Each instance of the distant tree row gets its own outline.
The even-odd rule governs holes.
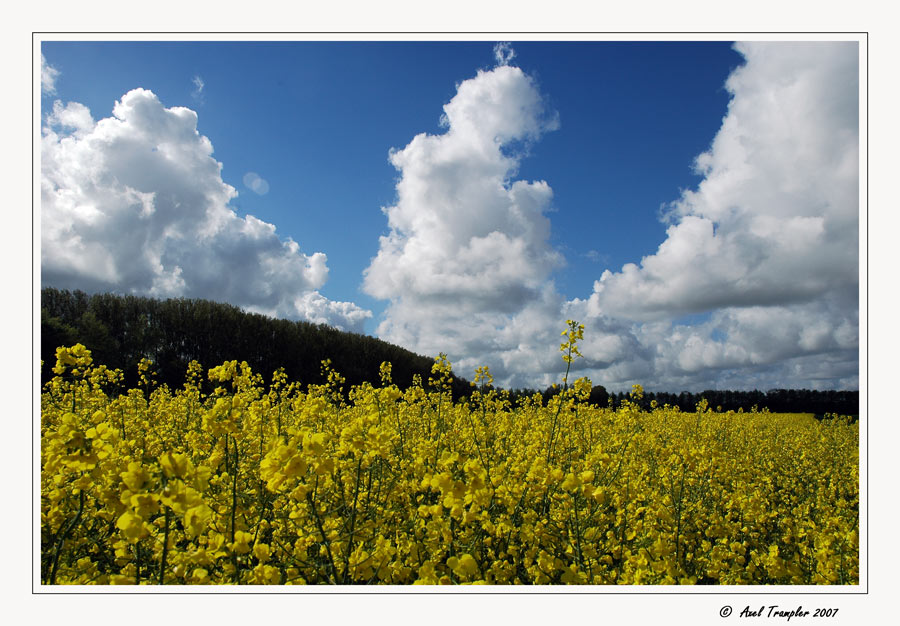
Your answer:
[[[812,413],[819,417],[829,414],[859,416],[859,391],[791,389],[774,389],[766,392],[758,391],[707,390],[699,393],[683,391],[679,393],[644,391],[644,395],[636,404],[649,411],[654,400],[659,407],[667,405],[688,412],[695,411],[698,404],[705,399],[709,407],[716,410],[749,412],[754,409],[782,413]],[[618,407],[626,400],[633,400],[628,392],[609,393],[603,386],[593,386],[588,402],[596,405]],[[541,392],[534,390],[518,389],[511,392],[512,398],[517,399],[540,393],[545,401],[561,391],[560,387],[550,387]]]
[[[379,367],[383,361],[391,362],[393,381],[404,388],[411,384],[416,373],[427,383],[434,361],[373,337],[340,331],[329,326],[273,318],[243,311],[236,306],[197,299],[177,299],[159,300],[128,295],[99,294],[89,295],[83,292],[44,288],[41,292],[41,335],[42,383],[52,378],[56,347],[81,343],[91,350],[95,362],[124,371],[127,386],[137,384],[137,364],[143,357],[154,361],[158,381],[176,389],[183,384],[188,364],[194,359],[207,369],[231,360],[245,361],[268,381],[275,369],[283,367],[289,379],[304,385],[323,382],[320,362],[330,358],[332,367],[346,379],[347,387],[367,381],[375,383],[379,380]],[[454,378],[453,391],[456,397],[470,392],[469,383],[461,378]]]
[[[859,412],[859,390],[851,390],[770,389],[766,392],[755,390],[750,391],[708,390],[698,393],[682,392],[678,394],[661,392],[646,392],[640,404],[647,407],[654,399],[660,407],[666,404],[679,407],[682,411],[693,411],[701,400],[706,400],[710,408],[725,411],[750,411],[755,407],[759,410],[765,408],[772,412],[781,413],[811,413],[822,417],[825,413],[858,416]],[[621,402],[627,395],[626,393],[612,394],[614,401]]]

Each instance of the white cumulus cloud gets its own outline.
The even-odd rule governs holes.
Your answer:
[[[41,54],[41,89],[43,94],[51,95],[56,92],[55,83],[60,73],[59,70],[48,64],[43,54]]]
[[[695,160],[703,179],[696,189],[686,191],[669,208],[667,237],[655,253],[616,272],[604,271],[584,308],[586,317],[629,319],[639,324],[636,337],[653,352],[652,371],[662,380],[697,383],[727,375],[736,380],[735,368],[770,369],[769,386],[857,386],[859,251],[859,172],[858,51],[856,42],[737,43],[746,60],[725,82],[732,97],[725,118],[709,149]],[[707,313],[711,318],[699,325],[673,324],[680,315]],[[830,375],[823,372],[828,362],[835,364]]]
[[[531,338],[518,337],[512,326],[516,318],[554,296],[547,278],[564,260],[549,244],[550,225],[545,213],[551,208],[552,190],[545,181],[513,180],[524,148],[558,123],[547,110],[535,82],[517,67],[500,65],[459,84],[456,95],[444,107],[445,134],[436,135],[418,134],[404,149],[391,152],[390,160],[400,173],[396,204],[383,209],[391,231],[380,239],[379,252],[365,272],[363,290],[376,297],[390,301],[378,335],[424,353],[448,352],[466,359],[463,365],[478,366],[477,360],[490,354],[516,349]]]
[[[389,229],[365,274],[364,290],[390,302],[377,332],[386,339],[427,354],[447,352],[463,376],[483,363],[490,366],[500,384],[542,386],[559,380],[564,366],[557,349],[566,318],[578,319],[587,325],[581,358],[573,362],[573,375],[586,375],[611,389],[626,389],[634,382],[659,390],[780,387],[847,388],[858,387],[859,183],[858,48],[854,42],[737,43],[746,63],[732,72],[725,85],[732,98],[719,131],[694,165],[703,177],[697,188],[685,191],[666,209],[667,235],[655,254],[600,275],[591,294],[566,301],[554,288],[553,274],[564,266],[563,256],[549,244],[552,191],[548,182],[514,180],[526,147],[557,124],[532,79],[511,64],[512,49],[497,47],[497,66],[461,83],[444,110],[444,135],[421,134],[389,157],[400,173],[395,204],[384,209]],[[603,249],[591,254],[602,260]]]
[[[240,218],[228,204],[238,193],[221,179],[222,165],[214,159],[212,142],[197,131],[197,113],[184,107],[166,108],[151,91],[136,88],[123,96],[114,106],[113,116],[96,121],[82,104],[56,102],[45,120],[41,149],[41,267],[42,284],[91,291],[114,291],[163,297],[174,296],[205,298],[232,303],[254,311],[327,323],[344,329],[361,331],[364,319],[372,314],[352,304],[331,302],[317,292],[328,279],[327,257],[322,252],[304,253],[292,238],[280,239],[274,226],[250,215]]]
[[[695,164],[705,177],[696,190],[688,190],[671,206],[667,236],[657,252],[616,272],[605,272],[596,283],[593,304],[602,313],[635,319],[652,319],[725,307],[810,302],[833,290],[858,283],[858,163],[858,76],[856,43],[767,43],[737,44],[747,63],[732,73],[725,85],[733,97],[722,125],[709,150],[698,157]]]

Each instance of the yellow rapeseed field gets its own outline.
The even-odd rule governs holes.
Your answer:
[[[205,373],[216,387],[210,396],[200,392],[201,366],[192,362],[183,389],[154,386],[151,363],[142,361],[140,388],[112,395],[123,374],[93,364],[89,350],[80,345],[57,350],[56,377],[44,387],[41,404],[41,581],[46,584],[688,584],[859,584],[859,470],[858,425],[843,417],[817,421],[810,416],[711,411],[703,402],[691,414],[665,406],[643,411],[635,404],[643,391],[638,385],[623,406],[602,408],[586,403],[592,383],[580,378],[545,404],[540,394],[514,407],[505,393],[492,390],[489,370],[479,368],[472,397],[453,403],[449,390],[450,365],[443,355],[436,360],[431,378],[402,391],[392,383],[390,364],[383,364],[379,386],[366,383],[341,394],[343,379],[324,362],[325,384],[302,388],[277,371],[268,385],[244,363],[227,362]],[[577,356],[582,327],[570,322],[561,349],[568,364]]]

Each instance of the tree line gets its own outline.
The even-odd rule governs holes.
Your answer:
[[[705,400],[710,408],[723,411],[751,411],[755,408],[759,410],[765,408],[774,413],[812,413],[818,416],[823,416],[827,413],[844,415],[859,416],[859,390],[772,389],[765,392],[757,390],[748,391],[710,390],[694,393],[684,391],[678,394],[662,392],[646,392],[638,404],[646,408],[654,401],[660,406],[668,405],[679,408],[683,411],[693,411],[701,401]],[[627,397],[627,393],[609,394],[614,403],[619,403]]]
[[[644,391],[641,398],[635,400],[629,392],[608,392],[603,386],[595,385],[592,389],[588,401],[594,405],[618,407],[626,401],[634,402],[646,411],[655,406],[678,407],[681,411],[693,412],[704,399],[709,408],[721,411],[749,411],[766,409],[774,413],[811,413],[820,418],[828,414],[859,417],[859,390],[772,389],[765,392],[758,390],[745,391],[739,390],[706,390],[698,393],[683,391],[679,393]],[[545,402],[563,390],[557,386],[540,391],[531,389],[517,389],[510,392],[514,400],[540,393]]]
[[[283,368],[289,380],[305,385],[322,383],[321,362],[329,358],[332,368],[346,379],[346,387],[379,380],[379,368],[383,361],[391,362],[393,381],[404,388],[412,384],[414,375],[420,375],[424,384],[428,381],[434,361],[373,337],[338,330],[326,325],[272,318],[264,315],[246,312],[235,306],[201,299],[173,299],[161,300],[129,295],[101,294],[89,295],[84,292],[45,288],[41,292],[41,336],[42,384],[53,377],[56,347],[81,343],[91,350],[95,363],[123,370],[127,387],[134,387],[138,381],[136,365],[143,357],[153,361],[157,382],[174,389],[183,385],[188,364],[194,359],[207,369],[231,360],[246,361],[254,371],[268,379],[278,368]],[[469,392],[470,385],[466,380],[455,376],[451,383],[455,397]]]
[[[126,386],[133,387],[139,382],[136,365],[143,357],[154,361],[158,382],[175,389],[183,384],[188,364],[194,359],[207,368],[232,360],[246,361],[254,371],[266,377],[283,367],[289,379],[305,384],[322,383],[321,362],[330,358],[333,368],[346,379],[347,386],[378,381],[381,362],[391,362],[394,382],[406,389],[417,374],[427,384],[434,360],[373,337],[341,331],[325,325],[279,319],[244,311],[235,306],[201,299],[174,299],[160,300],[130,295],[96,294],[45,287],[41,292],[41,334],[42,384],[52,377],[56,347],[81,343],[92,351],[95,362],[123,370]],[[653,402],[692,412],[703,399],[713,409],[748,411],[766,408],[772,412],[859,415],[859,391],[773,389],[766,392],[758,391],[707,390],[700,393],[677,393],[645,391],[638,403],[647,410]],[[598,384],[592,390],[588,401],[599,406],[618,406],[629,397],[628,392],[609,392]],[[509,392],[513,402],[540,392],[545,401],[560,391],[559,387],[542,390],[514,389]],[[455,375],[451,383],[454,398],[464,397],[472,391],[468,380]]]

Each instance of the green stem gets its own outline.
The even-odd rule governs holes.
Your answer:
[[[583,567],[583,557],[581,545],[578,497],[577,498],[577,493],[573,493],[575,525],[574,530],[575,530],[576,548],[577,561],[580,567]]]
[[[136,562],[135,583],[136,585],[140,585],[141,575],[141,558],[140,543],[135,543],[135,558]]]
[[[352,554],[355,525],[357,511],[358,499],[360,487],[360,481],[362,457],[360,456],[358,460],[356,471],[356,477],[353,504],[350,515],[350,523],[348,544],[344,560],[344,581],[346,582],[349,572],[349,561]]]
[[[306,497],[309,506],[313,513],[317,528],[323,540],[329,561],[329,565],[331,570],[333,583],[337,585],[338,581],[336,568],[330,546],[330,542],[324,530],[322,522],[314,502],[311,492],[307,492]]]
[[[53,560],[49,580],[49,584],[56,584],[56,578],[58,570],[59,559],[63,545],[68,536],[80,522],[84,507],[85,498],[84,494],[84,490],[79,490],[79,507],[75,516],[64,529],[60,535],[54,553]]]
[[[167,564],[167,553],[169,533],[170,523],[170,515],[171,509],[167,505],[165,508],[164,537],[158,581],[158,585],[164,585],[164,574]]]
[[[232,490],[230,535],[232,545],[235,540],[236,509],[237,499],[237,492],[236,488],[238,468],[238,453],[237,442],[235,439],[234,444],[234,454],[232,480]],[[240,584],[240,574],[237,555],[236,551],[232,550],[232,563],[234,567],[233,579],[236,584]],[[228,448],[228,439],[226,436],[226,459],[228,456],[227,452]]]

